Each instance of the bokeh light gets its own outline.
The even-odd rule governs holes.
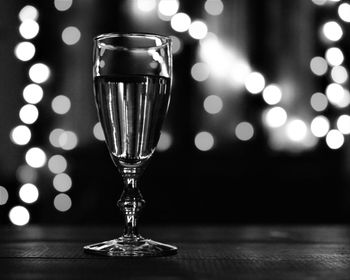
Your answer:
[[[12,129],[11,133],[10,134],[10,138],[14,144],[20,145],[24,145],[28,144],[31,138],[31,131],[27,126],[23,125],[19,125]]]
[[[71,0],[54,0],[54,4],[55,8],[59,11],[65,11],[69,9],[72,5],[73,1]]]
[[[205,11],[209,14],[215,16],[219,15],[223,12],[224,8],[224,5],[222,1],[220,0],[207,0],[204,5]]]
[[[191,75],[194,80],[201,82],[207,80],[210,74],[210,69],[207,63],[199,62],[193,65],[191,69]]]
[[[28,210],[25,207],[21,206],[16,206],[12,208],[9,213],[9,218],[12,224],[19,226],[23,226],[27,224],[29,222],[30,218],[30,214]]]
[[[264,90],[265,84],[265,80],[262,74],[257,72],[251,72],[245,79],[245,86],[248,92],[255,94],[259,93]]]
[[[57,148],[61,147],[59,141],[60,136],[64,133],[64,130],[60,128],[56,128],[51,131],[49,136],[49,140],[52,146],[57,147]]]
[[[33,184],[29,183],[23,184],[19,191],[19,196],[22,201],[26,203],[33,203],[37,201],[39,196],[39,192],[37,187]]]
[[[248,122],[242,122],[238,124],[235,129],[235,134],[238,139],[242,141],[247,141],[251,139],[253,137],[254,133],[254,129],[252,125]]]
[[[65,131],[59,136],[58,141],[59,145],[62,149],[67,150],[71,150],[75,148],[77,146],[78,142],[78,138],[76,134],[72,131]]]
[[[66,194],[62,194],[62,193],[56,196],[54,200],[54,206],[57,210],[61,212],[65,212],[69,210],[71,208],[72,204],[71,198]]]
[[[22,122],[26,124],[32,124],[38,119],[39,113],[39,112],[36,106],[32,104],[26,104],[21,108],[19,112],[19,116]]]
[[[77,27],[73,26],[67,26],[62,32],[62,36],[61,34],[62,40],[63,42],[68,45],[73,45],[77,43],[80,39],[81,37],[81,33],[79,29]]]
[[[155,9],[156,5],[156,0],[135,0],[136,2],[136,6],[140,11],[145,12],[149,12]]]
[[[307,127],[304,121],[300,119],[296,119],[289,121],[286,126],[286,131],[288,138],[292,140],[292,141],[299,142],[303,141],[306,138],[307,134]]]
[[[263,98],[266,103],[270,105],[274,105],[280,102],[282,98],[282,92],[280,88],[276,85],[274,84],[270,84],[272,85],[268,85],[263,91]]]
[[[21,35],[24,39],[32,39],[38,35],[39,31],[39,24],[35,21],[31,19],[26,19],[21,23],[19,27],[19,31]]]
[[[67,166],[67,162],[65,158],[61,155],[53,155],[48,161],[48,167],[51,172],[57,174],[62,173],[66,170]]]
[[[345,67],[341,66],[337,66],[333,67],[331,72],[331,76],[334,82],[341,84],[345,83],[347,81],[348,77],[348,73]]]
[[[191,24],[191,20],[189,16],[187,14],[183,13],[176,13],[171,19],[171,26],[175,31],[180,32],[184,32],[188,30]]]
[[[324,75],[327,71],[328,67],[327,62],[324,58],[317,56],[318,57],[313,57],[310,62],[310,68],[313,73],[318,76],[320,76]]]
[[[223,106],[223,102],[221,98],[219,96],[215,95],[211,95],[206,97],[203,104],[205,111],[211,114],[216,114],[220,112],[222,110]]]
[[[60,192],[65,192],[69,190],[72,186],[72,181],[71,177],[67,174],[66,173],[62,173],[56,175],[53,180],[53,185],[56,190]]]
[[[178,37],[171,35],[172,36],[168,36],[171,38],[172,42],[172,53],[175,54],[179,53],[182,49],[182,43],[180,39]]]
[[[328,85],[326,89],[326,95],[330,103],[331,103],[336,106],[340,107],[344,107],[346,100],[346,94],[343,87],[341,85],[334,83],[332,83]]]
[[[326,96],[323,93],[317,92],[311,96],[310,102],[311,106],[315,111],[319,112],[323,111],[327,108],[328,104],[328,100]]]
[[[343,115],[341,115],[337,120],[337,127],[339,131],[343,134],[350,134],[350,116],[345,114]]]
[[[30,5],[26,5],[20,10],[19,14],[19,18],[21,21],[30,20],[36,21],[38,19],[38,15],[39,15],[38,11],[34,6]]]
[[[46,161],[46,156],[45,152],[41,149],[37,147],[33,147],[28,150],[25,155],[25,159],[28,165],[34,168],[39,168],[45,165]]]
[[[267,109],[264,114],[264,118],[263,118],[266,125],[272,128],[276,128],[280,127],[286,123],[287,119],[287,112],[281,107],[273,107],[268,109]]]
[[[160,137],[159,141],[157,145],[157,150],[160,151],[165,151],[169,149],[171,147],[172,143],[172,139],[171,135],[167,132],[166,131],[162,131]]]
[[[93,134],[97,140],[104,141],[105,139],[104,133],[100,122],[98,122],[94,125],[93,130]]]
[[[29,70],[29,76],[32,81],[36,83],[43,83],[47,81],[50,76],[50,70],[48,66],[42,63],[35,63]]]
[[[326,23],[325,23],[322,28],[323,35],[330,41],[334,42],[339,40],[341,39],[343,35],[343,31],[340,25],[335,21],[330,21]]]
[[[312,0],[313,3],[317,5],[321,6],[327,3],[328,0]]]
[[[23,97],[25,101],[32,104],[36,104],[40,102],[42,100],[43,96],[43,90],[40,85],[34,84],[28,84],[23,90]]]
[[[332,66],[336,66],[342,64],[344,60],[344,56],[342,51],[338,48],[336,47],[332,47],[328,49],[327,50],[325,56],[327,60],[328,63]]]
[[[71,102],[69,98],[67,96],[63,95],[59,95],[54,98],[53,99],[51,103],[52,110],[56,113],[61,115],[65,114],[70,110],[71,106]]]
[[[207,36],[208,30],[207,26],[203,21],[197,20],[192,22],[189,28],[189,33],[192,38],[200,40],[201,39],[205,38],[206,34]]]
[[[195,136],[195,137],[194,141],[196,148],[202,151],[208,151],[212,149],[214,145],[214,138],[212,134],[208,132],[204,131],[200,132]]]
[[[324,116],[317,116],[312,120],[310,128],[313,135],[317,137],[322,137],[326,136],[330,128],[330,123],[328,119]]]
[[[163,16],[168,17],[170,17],[176,14],[179,8],[179,1],[177,0],[162,0],[159,2],[158,9],[159,13]]]
[[[21,42],[17,44],[14,51],[15,55],[19,60],[24,61],[28,61],[34,57],[36,50],[34,45],[30,42]]]
[[[343,3],[339,5],[338,10],[338,14],[341,19],[346,22],[350,22],[350,4],[348,3]]]
[[[19,182],[24,183],[32,182],[36,181],[38,175],[36,169],[35,169],[31,167],[26,164],[19,166],[16,171],[16,177]]]
[[[0,205],[5,205],[7,202],[9,197],[8,192],[5,187],[1,186],[0,187]]]
[[[344,143],[344,137],[342,133],[338,130],[334,129],[329,131],[326,137],[326,144],[327,144],[329,148],[333,149],[337,149],[341,148]]]

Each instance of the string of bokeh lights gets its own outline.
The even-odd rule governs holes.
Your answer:
[[[157,9],[160,20],[169,21],[173,30],[179,33],[187,32],[194,39],[199,40],[200,45],[199,56],[201,61],[195,63],[191,69],[192,78],[198,82],[205,82],[211,77],[222,79],[236,88],[244,87],[246,91],[254,95],[260,94],[268,107],[262,112],[262,121],[271,136],[271,147],[275,149],[286,149],[292,151],[311,148],[317,144],[319,138],[324,138],[329,149],[339,149],[344,143],[344,135],[350,134],[350,115],[342,114],[337,118],[336,127],[332,129],[328,118],[323,115],[317,115],[310,122],[296,115],[290,115],[284,106],[280,104],[284,96],[280,86],[273,83],[267,84],[264,75],[256,71],[252,71],[250,66],[242,55],[232,48],[226,46],[218,39],[216,35],[208,31],[207,24],[202,20],[192,21],[190,16],[183,12],[179,12],[180,4],[179,0],[162,0],[158,2],[154,0],[141,1],[135,1],[137,10],[147,13]],[[320,31],[320,39],[325,44],[330,46],[327,50],[324,57],[318,56],[311,59],[310,68],[313,73],[318,76],[329,74],[331,82],[325,90],[325,94],[320,92],[314,93],[311,97],[310,102],[312,109],[318,113],[324,111],[329,103],[337,109],[347,108],[350,103],[350,94],[344,85],[348,79],[348,72],[343,64],[344,56],[340,47],[333,46],[344,36],[340,22],[333,20],[323,24]],[[200,151],[207,151],[213,149],[215,142],[214,136],[209,131],[200,131],[195,135],[194,144]],[[218,114],[223,108],[224,102],[219,95],[210,95],[204,98],[203,105],[205,111],[210,114]],[[250,140],[254,135],[254,126],[245,120],[236,125],[235,132],[237,139],[244,141]],[[207,0],[204,4],[205,11],[212,16],[217,16],[223,13],[224,5],[221,0]],[[338,17],[345,22],[350,22],[350,5],[342,2],[338,7]],[[315,5],[330,7],[340,1],[336,0],[311,0]],[[176,54],[181,48],[181,40],[175,36],[172,36]],[[169,133],[166,138],[171,139]]]

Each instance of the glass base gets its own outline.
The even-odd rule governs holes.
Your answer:
[[[120,238],[84,246],[84,251],[87,253],[113,257],[149,257],[168,256],[173,255],[177,253],[177,247],[170,245],[154,241],[150,239],[145,239],[142,237],[135,237],[131,238],[125,237],[120,237]]]

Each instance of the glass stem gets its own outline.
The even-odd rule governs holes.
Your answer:
[[[137,185],[138,181],[136,177],[125,176],[123,177],[124,185],[124,189],[122,194],[118,202],[118,206],[123,213],[125,218],[125,222],[124,233],[123,237],[132,239],[140,236],[138,232],[137,225],[137,221],[140,211],[144,207],[145,202]]]

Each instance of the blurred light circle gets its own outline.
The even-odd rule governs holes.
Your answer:
[[[10,134],[10,139],[11,137],[12,142],[18,145],[25,145],[30,142],[31,136],[31,131],[27,126],[23,125],[18,125],[20,126],[17,126],[13,129],[12,130]]]
[[[281,107],[268,108],[265,114],[265,122],[267,126],[274,128],[280,127],[286,123],[287,119],[287,114],[285,110]]]
[[[207,0],[205,3],[204,7],[206,12],[211,15],[215,16],[219,15],[223,12],[224,6],[222,1],[220,0]]]
[[[172,143],[172,138],[170,134],[168,132],[162,131],[160,137],[157,147],[157,150],[160,151],[165,151],[169,149]]]
[[[23,202],[28,203],[32,203],[36,202],[39,196],[39,192],[37,188],[34,184],[28,183],[26,183],[20,188],[19,193],[20,198]]]
[[[197,39],[199,40],[204,38],[207,35],[208,31],[207,25],[202,21],[198,20],[192,22],[189,28],[189,33],[192,38]]]
[[[22,122],[26,124],[32,124],[38,119],[39,113],[39,112],[36,106],[31,104],[26,104],[21,108],[19,112],[19,116]]]
[[[346,22],[350,22],[350,4],[346,3],[343,3],[339,5],[338,10],[338,14],[341,19]]]
[[[222,110],[223,106],[223,102],[221,98],[219,96],[215,95],[211,95],[207,97],[206,97],[203,104],[205,111],[211,114],[216,114],[220,112]]]
[[[71,106],[71,102],[69,98],[67,96],[63,95],[58,95],[53,99],[51,104],[52,110],[56,113],[61,115],[65,114],[70,110]]]
[[[348,77],[348,73],[345,67],[341,66],[337,66],[333,67],[331,72],[331,76],[334,82],[341,84],[345,83],[347,81]]]
[[[23,91],[23,97],[25,101],[32,104],[36,104],[40,102],[42,100],[43,96],[43,90],[40,85],[34,84],[30,84],[26,86]]]
[[[64,173],[61,173],[61,174],[56,175],[53,180],[53,185],[56,190],[60,192],[65,192],[69,190],[72,186],[72,182],[71,178],[68,174]]]
[[[48,167],[51,172],[57,174],[62,173],[66,170],[67,166],[67,162],[65,158],[61,155],[55,155],[51,157],[48,162]]]
[[[314,118],[311,123],[311,131],[315,137],[324,137],[328,132],[330,128],[330,124],[328,119],[326,117],[322,116],[318,116]]]
[[[254,133],[254,129],[252,125],[248,122],[242,122],[238,124],[235,129],[235,134],[238,139],[242,141],[247,141],[251,139],[253,137]]]
[[[73,26],[68,26],[70,27],[66,27],[62,32],[62,39],[65,44],[69,45],[73,45],[77,43],[80,39],[81,37],[81,33],[79,29],[77,27]]]
[[[33,182],[37,179],[37,170],[31,167],[26,164],[24,164],[17,168],[16,173],[16,179],[22,183]]]
[[[59,136],[58,141],[59,145],[62,149],[67,150],[71,150],[75,148],[77,146],[78,142],[78,139],[77,134],[71,131],[65,131]]]
[[[153,10],[156,6],[156,1],[154,0],[136,0],[136,6],[140,11],[145,12],[149,12]]]
[[[7,203],[9,195],[8,196],[8,192],[5,187],[1,186],[0,187],[0,205],[5,205]]]
[[[245,86],[248,92],[255,94],[259,93],[264,89],[265,85],[265,80],[262,74],[257,72],[251,72],[245,79]]]
[[[194,143],[195,143],[196,148],[202,151],[208,151],[213,148],[214,143],[214,139],[211,133],[204,131],[203,132],[199,132],[195,137]]]
[[[62,193],[56,196],[54,200],[54,206],[57,210],[61,212],[65,212],[69,210],[71,208],[72,204],[71,198],[66,194],[62,194]]]
[[[27,224],[29,222],[30,218],[30,214],[28,210],[25,207],[21,206],[16,206],[12,208],[9,213],[9,218],[12,224],[19,226],[23,226]]]
[[[201,82],[207,80],[210,74],[210,70],[208,65],[207,64],[202,62],[198,62],[193,65],[191,69],[191,75],[193,79],[199,82]]]
[[[56,148],[61,147],[59,141],[60,136],[64,133],[64,130],[59,128],[56,128],[51,131],[49,136],[49,140],[52,146],[56,147],[58,147]]]
[[[350,116],[344,114],[339,117],[337,121],[337,127],[339,131],[343,134],[350,134]]]
[[[174,36],[170,36],[170,37],[172,41],[172,53],[175,54],[179,53],[181,51],[182,47],[182,43],[180,39],[178,37]]]
[[[274,84],[270,84],[272,85],[268,85],[263,91],[263,98],[267,104],[272,105],[274,105],[280,102],[282,97],[282,93],[280,88],[276,85]]]
[[[97,140],[104,141],[105,139],[104,133],[100,122],[98,122],[94,125],[93,130],[93,134]]]
[[[35,63],[29,70],[29,76],[32,81],[36,83],[43,83],[48,80],[48,79],[50,76],[50,70],[48,66],[42,63]]]
[[[342,103],[345,94],[344,89],[341,85],[334,83],[332,83],[328,85],[326,89],[326,95],[330,103],[337,106],[342,107]]]
[[[30,5],[26,5],[20,10],[19,14],[19,18],[21,21],[30,20],[36,21],[38,19],[38,15],[39,15],[38,11],[34,6]]]
[[[325,56],[327,60],[330,65],[335,66],[342,64],[343,60],[344,62],[344,57],[343,53],[339,48],[335,47],[330,47],[326,52]]]
[[[324,75],[327,71],[328,67],[327,62],[324,58],[318,56],[313,58],[312,58],[310,62],[310,68],[313,73],[318,76],[320,76]]]
[[[287,123],[287,125],[286,129],[287,135],[292,141],[299,142],[305,139],[307,132],[307,127],[304,121],[303,121],[299,119],[294,119],[296,120],[291,120],[291,121]]]
[[[35,21],[31,19],[27,19],[23,21],[22,22],[19,27],[19,31],[21,35],[24,39],[32,39],[37,36],[37,35],[39,32],[39,24]]]
[[[30,166],[34,168],[39,168],[45,165],[46,161],[46,156],[45,152],[41,149],[37,147],[32,147],[34,148],[31,148],[26,152],[25,157],[26,163]]]
[[[180,32],[184,32],[188,30],[191,24],[191,20],[189,16],[187,14],[183,13],[176,13],[171,19],[171,26],[175,31]]]
[[[313,3],[320,6],[325,5],[323,4],[327,3],[328,0],[312,0]]]
[[[334,42],[339,40],[342,38],[343,34],[343,32],[341,26],[335,21],[329,21],[323,25],[322,30],[325,37],[329,40]]]
[[[17,44],[14,51],[17,58],[22,61],[28,61],[34,57],[35,53],[36,50],[34,45],[30,42],[21,42]]]
[[[177,0],[162,0],[159,2],[158,9],[159,13],[164,16],[169,17],[170,17],[177,13],[177,12],[179,8],[179,1]]]
[[[73,0],[54,0],[54,4],[55,8],[59,11],[65,11],[69,9],[72,5]]]
[[[311,97],[310,101],[311,105],[314,110],[319,112],[324,110],[327,108],[328,104],[328,100],[326,96],[322,93],[318,92],[315,92]]]
[[[334,149],[339,149],[344,143],[344,138],[343,134],[339,131],[335,129],[329,131],[326,137],[326,142],[329,148]]]

